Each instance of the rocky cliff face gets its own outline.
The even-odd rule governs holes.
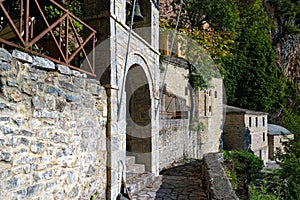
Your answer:
[[[277,58],[277,65],[280,69],[282,73],[286,75],[287,78],[291,78],[294,82],[298,84],[298,89],[300,92],[300,35],[286,35],[278,40],[278,42],[274,44],[276,52]]]

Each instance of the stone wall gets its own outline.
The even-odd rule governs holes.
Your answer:
[[[195,131],[189,131],[189,119],[160,119],[159,146],[159,167],[160,171],[164,169],[169,167],[174,162],[182,160],[186,158],[198,158],[199,152],[201,147],[199,142],[200,134]]]
[[[267,136],[268,140],[268,153],[269,159],[274,160],[275,158],[275,154],[278,148],[279,149],[283,152],[284,152],[283,144],[281,143],[288,141],[288,140],[292,140],[294,139],[294,135],[293,134],[290,134],[286,135],[269,135]]]
[[[94,195],[99,199],[105,199],[106,183],[106,155],[106,132],[107,112],[106,93],[97,80],[86,79],[83,74],[61,65],[57,65],[46,59],[31,56],[15,50],[12,54],[0,48],[0,172],[0,199],[87,199]]]
[[[245,141],[244,134],[245,130],[244,121],[244,114],[242,113],[238,113],[234,114],[226,115],[223,134],[224,145],[224,149],[227,150],[233,150],[231,149],[240,150],[244,150],[244,139]]]
[[[208,200],[209,199],[219,199],[217,200],[224,199],[237,200],[238,198],[235,193],[230,182],[227,177],[225,173],[221,163],[223,162],[223,154],[221,153],[209,153],[204,156],[202,170],[202,174],[204,175],[204,179],[206,183],[207,193]]]

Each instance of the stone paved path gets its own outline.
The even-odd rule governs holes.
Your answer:
[[[206,195],[204,191],[204,185],[202,184],[201,167],[201,161],[192,160],[187,162],[179,164],[176,166],[166,170],[164,170],[154,183],[154,184],[149,186],[132,197],[135,200],[205,200],[207,199]]]

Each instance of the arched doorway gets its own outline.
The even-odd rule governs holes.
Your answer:
[[[126,93],[126,156],[135,156],[137,164],[138,163],[144,164],[147,171],[151,171],[151,154],[152,150],[151,137],[151,104],[150,89],[148,81],[146,76],[142,68],[138,65],[132,65],[127,74],[125,89]]]

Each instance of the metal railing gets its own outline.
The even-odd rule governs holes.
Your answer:
[[[54,0],[0,0],[0,45],[4,48],[18,48],[26,52],[50,59],[54,62],[65,65],[71,68],[88,74],[94,77],[95,57],[96,31]]]

